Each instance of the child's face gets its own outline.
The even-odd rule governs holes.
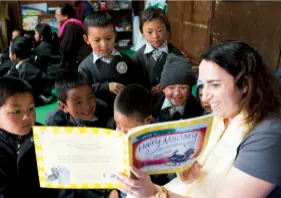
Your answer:
[[[14,55],[11,51],[11,44],[9,47],[9,57],[12,62],[17,62],[17,58],[15,53]]]
[[[190,86],[183,84],[174,84],[176,85],[171,85],[164,88],[164,93],[167,99],[175,106],[183,105],[189,98],[191,93],[191,89]]]
[[[17,135],[26,135],[31,132],[32,127],[35,123],[35,106],[33,96],[29,93],[19,93],[21,94],[16,94],[8,98],[5,103],[1,108],[0,106],[0,128],[10,133]]]
[[[164,23],[159,19],[153,19],[155,20],[143,22],[143,28],[142,26],[143,34],[143,35],[147,41],[149,43],[155,48],[159,48],[167,39],[168,33],[167,29]]]
[[[210,104],[202,100],[202,98],[203,92],[202,94],[203,88],[201,88],[203,87],[199,88],[198,92],[199,91],[198,95],[199,93],[199,98],[202,108],[204,108],[205,112],[207,113],[211,113],[212,111],[211,106],[209,105]]]
[[[106,26],[108,27],[89,27],[88,30],[87,35],[84,36],[85,42],[89,45],[90,45],[92,49],[94,52],[95,53],[100,56],[104,56],[110,54],[114,47],[115,41],[115,34],[114,27],[111,25]]]
[[[36,30],[35,33],[34,38],[36,42],[40,42],[40,35]]]
[[[93,119],[96,107],[96,101],[92,88],[88,85],[83,85],[83,86],[69,90],[67,97],[66,104],[59,102],[60,107],[65,113],[69,113],[74,119],[79,120],[89,121]]]
[[[16,30],[12,32],[12,39],[13,39],[18,36],[20,36],[21,32]]]
[[[126,134],[131,129],[135,127],[140,126],[147,124],[149,124],[152,120],[152,116],[150,116],[142,122],[137,120],[133,115],[131,116],[127,116],[121,113],[117,110],[114,110],[114,119],[116,123],[116,128],[117,126],[118,130]]]

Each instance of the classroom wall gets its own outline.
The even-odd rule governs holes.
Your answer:
[[[196,59],[199,59],[201,52],[208,46],[221,40],[230,39],[240,40],[246,42],[255,48],[260,51],[271,71],[275,71],[279,67],[281,67],[280,59],[281,51],[281,2],[275,1],[270,2],[244,1],[200,1],[196,2],[192,1],[168,1],[169,10],[168,11],[168,16],[172,26],[172,41],[176,46]]]

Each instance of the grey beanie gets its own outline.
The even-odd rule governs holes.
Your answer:
[[[190,86],[192,89],[192,86],[196,84],[196,78],[192,70],[192,66],[185,57],[181,56],[178,56],[172,53],[171,53],[167,55],[166,61],[164,65],[163,70],[161,74],[160,84],[163,89],[166,87],[170,85],[179,84],[186,84]]]

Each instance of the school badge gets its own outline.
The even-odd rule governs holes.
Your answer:
[[[128,68],[126,63],[122,61],[123,62],[118,62],[116,68],[119,73],[122,74],[126,73]]]

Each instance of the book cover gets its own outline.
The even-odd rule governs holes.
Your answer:
[[[181,171],[189,168],[192,164],[200,155],[208,142],[210,132],[212,124],[213,117],[209,115],[191,119],[153,124],[137,127],[130,130],[128,134],[124,134],[121,132],[107,129],[82,127],[63,127],[37,126],[33,127],[34,141],[35,146],[40,186],[46,188],[96,189],[109,189],[118,187],[118,182],[115,175],[121,172],[131,177],[129,167],[133,165],[145,172],[149,174],[171,173]]]

